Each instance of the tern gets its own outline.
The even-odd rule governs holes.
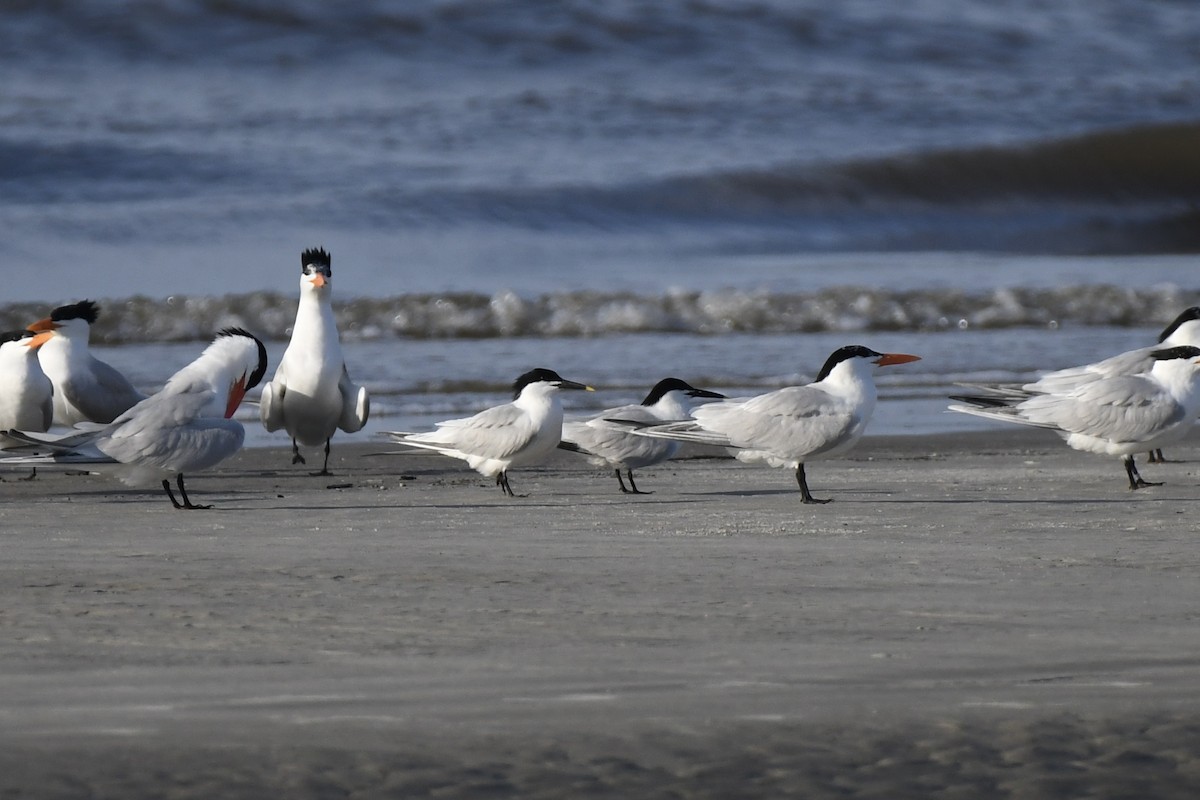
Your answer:
[[[626,423],[634,422],[652,425],[688,419],[692,405],[691,400],[697,398],[724,399],[724,395],[694,387],[679,378],[665,378],[655,385],[640,404],[632,404],[608,409],[586,420],[569,420],[564,423],[560,448],[583,455],[595,466],[608,466],[614,470],[622,493],[649,494],[638,489],[632,471],[660,463],[674,457],[680,446],[680,442],[637,435]],[[621,474],[623,468],[630,483],[627,489]]]
[[[1086,384],[1112,377],[1137,375],[1151,371],[1156,361],[1154,352],[1176,346],[1200,346],[1200,307],[1193,306],[1183,311],[1159,334],[1158,344],[1126,351],[1093,363],[1043,373],[1036,381],[1017,386],[962,384],[977,396],[988,395],[1009,400],[1013,403],[1041,394],[1062,395]],[[1163,461],[1161,450],[1150,450],[1150,462]]]
[[[40,436],[10,429],[7,433],[31,446],[52,451],[48,454],[0,459],[0,463],[122,464],[122,480],[134,485],[158,479],[176,509],[201,509],[211,507],[192,503],[185,489],[184,474],[214,466],[240,450],[245,434],[243,426],[232,418],[247,390],[261,382],[267,367],[266,351],[261,341],[241,328],[228,328],[220,331],[201,356],[170,378],[159,392],[145,399],[105,426],[78,431],[59,437]],[[174,476],[182,501],[176,499],[168,477]]]
[[[314,446],[325,445],[323,469],[313,475],[327,475],[331,438],[338,428],[348,433],[360,431],[369,417],[369,396],[366,388],[353,384],[345,365],[331,303],[331,256],[321,248],[303,251],[301,259],[300,297],[291,339],[271,381],[263,388],[260,401],[260,418],[266,430],[273,432],[282,428],[293,438],[293,464],[305,462],[298,445]]]
[[[84,300],[80,302],[55,308],[48,317],[27,327],[35,333],[52,332],[53,336],[40,347],[38,354],[41,367],[54,386],[54,424],[71,427],[81,422],[109,423],[145,397],[119,371],[89,353],[90,329],[98,317],[99,308],[93,301]]]
[[[813,497],[807,484],[805,468],[806,462],[838,456],[850,450],[862,436],[876,404],[877,392],[872,373],[873,367],[906,363],[919,360],[919,356],[897,353],[880,353],[859,344],[838,348],[829,356],[814,382],[803,386],[788,387],[749,398],[729,399],[705,404],[692,411],[692,420],[635,429],[641,435],[732,448],[736,458],[744,462],[765,462],[771,466],[794,469],[803,503],[828,503]]]
[[[1024,397],[985,392],[977,394],[951,396],[960,403],[949,405],[950,410],[1005,422],[1050,429],[1059,434],[1071,448],[1087,452],[1121,457],[1132,490],[1160,484],[1143,480],[1137,469],[1133,454],[1158,448],[1182,438],[1200,413],[1200,347],[1185,345],[1151,351],[1152,367],[1146,372],[1134,375],[1119,374],[1087,381],[1058,391],[1038,393]]]
[[[513,402],[489,408],[473,416],[436,423],[436,430],[422,433],[382,432],[384,436],[407,446],[436,452],[466,461],[468,465],[486,477],[495,477],[496,483],[507,496],[515,496],[509,483],[508,472],[511,467],[539,463],[555,450],[561,439],[563,414],[559,392],[564,389],[594,391],[592,387],[565,379],[552,370],[537,368],[523,374],[513,383]]]
[[[37,351],[53,335],[48,332],[36,333],[26,330],[0,333],[0,431],[14,429],[42,432],[48,430],[53,421],[53,385],[43,372],[38,359]],[[0,449],[20,443],[0,434]]]

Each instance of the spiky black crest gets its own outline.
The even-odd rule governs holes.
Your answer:
[[[523,389],[530,384],[542,381],[549,382],[560,382],[564,380],[555,371],[542,368],[535,368],[523,374],[517,378],[513,385],[513,395],[514,399],[520,396]]]
[[[653,406],[667,394],[672,391],[694,391],[694,387],[681,379],[670,377],[659,381],[651,390],[644,399],[641,404],[645,406]]]
[[[215,338],[239,336],[250,338],[256,343],[258,352],[258,362],[256,367],[247,378],[246,389],[252,388],[258,385],[264,377],[268,366],[266,349],[262,341],[257,337],[240,327],[229,327],[219,330]]]
[[[92,300],[84,300],[73,304],[60,306],[51,312],[50,319],[55,322],[73,319],[82,319],[90,325],[96,322],[99,312],[99,307]]]
[[[1200,348],[1188,345],[1184,345],[1152,351],[1151,356],[1156,360],[1167,360],[1191,358],[1196,358],[1200,357]]]
[[[1162,342],[1175,333],[1178,328],[1184,323],[1200,319],[1200,306],[1193,306],[1180,313],[1174,321],[1163,330],[1158,339],[1158,342]]]
[[[882,356],[882,354],[861,345],[851,345],[842,347],[832,353],[826,361],[816,379],[817,382],[825,379],[838,364],[851,358],[860,357],[869,358]]]
[[[13,330],[0,333],[0,344],[12,341],[17,341],[34,336],[34,332],[26,330]]]
[[[314,267],[322,271],[327,275],[331,275],[331,256],[322,248],[306,249],[302,254],[301,259],[302,272],[307,272],[309,267]]]

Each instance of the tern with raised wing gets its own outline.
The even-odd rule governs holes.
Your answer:
[[[313,475],[327,475],[332,435],[339,429],[351,433],[361,430],[369,418],[369,395],[366,388],[352,383],[345,363],[331,303],[332,280],[331,257],[323,248],[303,251],[301,259],[300,299],[290,341],[271,381],[263,387],[260,402],[260,417],[265,429],[273,432],[284,428],[293,440],[293,463],[305,463],[298,446],[324,446],[323,468]]]
[[[693,399],[723,399],[724,395],[694,387],[685,381],[671,377],[659,381],[640,404],[631,404],[607,409],[586,419],[564,421],[560,448],[583,455],[594,465],[614,469],[621,493],[648,494],[639,490],[634,480],[633,471],[664,462],[674,457],[679,450],[680,442],[637,435],[626,423],[634,422],[652,425],[689,419]],[[629,484],[628,489],[622,477],[622,469],[626,472]]]
[[[559,394],[561,390],[595,391],[589,386],[565,379],[553,370],[538,368],[522,374],[513,384],[513,402],[489,408],[471,417],[438,422],[434,431],[420,433],[386,432],[381,434],[398,443],[460,459],[485,477],[494,477],[504,495],[515,496],[509,482],[508,472],[513,467],[540,463],[553,453],[561,439],[564,415]]]
[[[746,462],[765,462],[770,466],[793,469],[804,503],[827,503],[813,497],[807,484],[805,463],[840,456],[852,448],[862,436],[873,413],[877,399],[873,368],[920,360],[918,356],[899,353],[880,353],[861,345],[849,345],[831,353],[812,384],[787,387],[750,398],[721,400],[696,407],[690,421],[636,428],[639,435],[731,448],[736,459]]]
[[[236,453],[242,447],[246,430],[232,418],[247,390],[261,382],[267,367],[266,349],[258,338],[238,327],[220,331],[201,356],[170,378],[159,392],[145,399],[104,427],[86,429],[58,437],[11,430],[8,435],[22,440],[29,449],[48,450],[46,454],[0,459],[0,464],[119,464],[121,479],[133,486],[158,479],[176,509],[209,508],[191,503],[184,485],[184,474],[210,468]],[[176,499],[170,484],[173,476],[183,502]]]
[[[1001,392],[983,392],[951,396],[958,402],[949,406],[950,410],[1003,422],[1050,429],[1057,433],[1074,449],[1121,458],[1131,490],[1160,484],[1144,480],[1137,470],[1134,454],[1155,449],[1178,440],[1186,434],[1200,413],[1200,347],[1185,345],[1154,350],[1151,354],[1152,365],[1148,371],[1135,375],[1119,374],[1087,381],[1058,390],[1038,393],[1027,396],[1006,396]]]

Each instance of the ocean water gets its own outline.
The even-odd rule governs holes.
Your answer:
[[[811,377],[833,347],[852,342],[925,356],[885,377],[875,432],[921,432],[981,424],[940,412],[954,380],[1020,377],[1153,341],[1158,328],[1200,297],[1196,253],[1200,248],[1200,7],[1188,0],[842,0],[578,0],[306,1],[99,0],[85,4],[0,2],[0,236],[5,262],[0,321],[20,327],[61,303],[93,297],[105,307],[95,337],[105,357],[151,389],[193,357],[216,328],[237,322],[271,339],[273,359],[283,350],[294,309],[300,251],[319,244],[333,253],[336,301],[350,367],[376,394],[374,426],[412,427],[495,403],[517,373],[539,364],[600,387],[586,407],[638,399],[657,378],[673,374],[727,393],[756,391]]]

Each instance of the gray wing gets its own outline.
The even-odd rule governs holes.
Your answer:
[[[1038,395],[1018,405],[1018,413],[1035,424],[1055,427],[1065,432],[1085,434],[1115,442],[1137,442],[1154,438],[1170,427],[1183,421],[1186,415],[1185,409],[1154,382],[1143,376],[1127,376],[1106,379],[1086,384],[1067,395]]]
[[[370,412],[370,404],[369,395],[365,387],[359,386],[352,382],[344,364],[342,374],[339,380],[338,388],[342,401],[342,408],[339,420],[339,428],[348,433],[352,433],[361,430],[368,420]]]
[[[1124,352],[1095,363],[1050,372],[1041,376],[1036,382],[1025,384],[1022,388],[1030,392],[1052,394],[1056,393],[1063,394],[1086,384],[1114,377],[1130,376],[1149,371],[1155,362],[1150,354],[1157,348],[1147,347]]]
[[[111,422],[124,412],[145,398],[120,372],[103,362],[93,358],[90,371],[62,382],[60,388],[65,399],[91,421],[105,423]]]
[[[511,458],[525,448],[533,439],[536,431],[528,414],[510,403],[488,409],[472,417],[440,422],[436,431],[406,437],[405,442],[412,444],[426,444],[440,449],[457,451],[464,454],[493,459]]]
[[[848,405],[817,387],[804,386],[785,388],[736,403],[718,402],[701,405],[692,414],[701,428],[724,436],[728,443],[737,448],[789,454],[817,454],[839,443],[859,421],[858,415]]]

